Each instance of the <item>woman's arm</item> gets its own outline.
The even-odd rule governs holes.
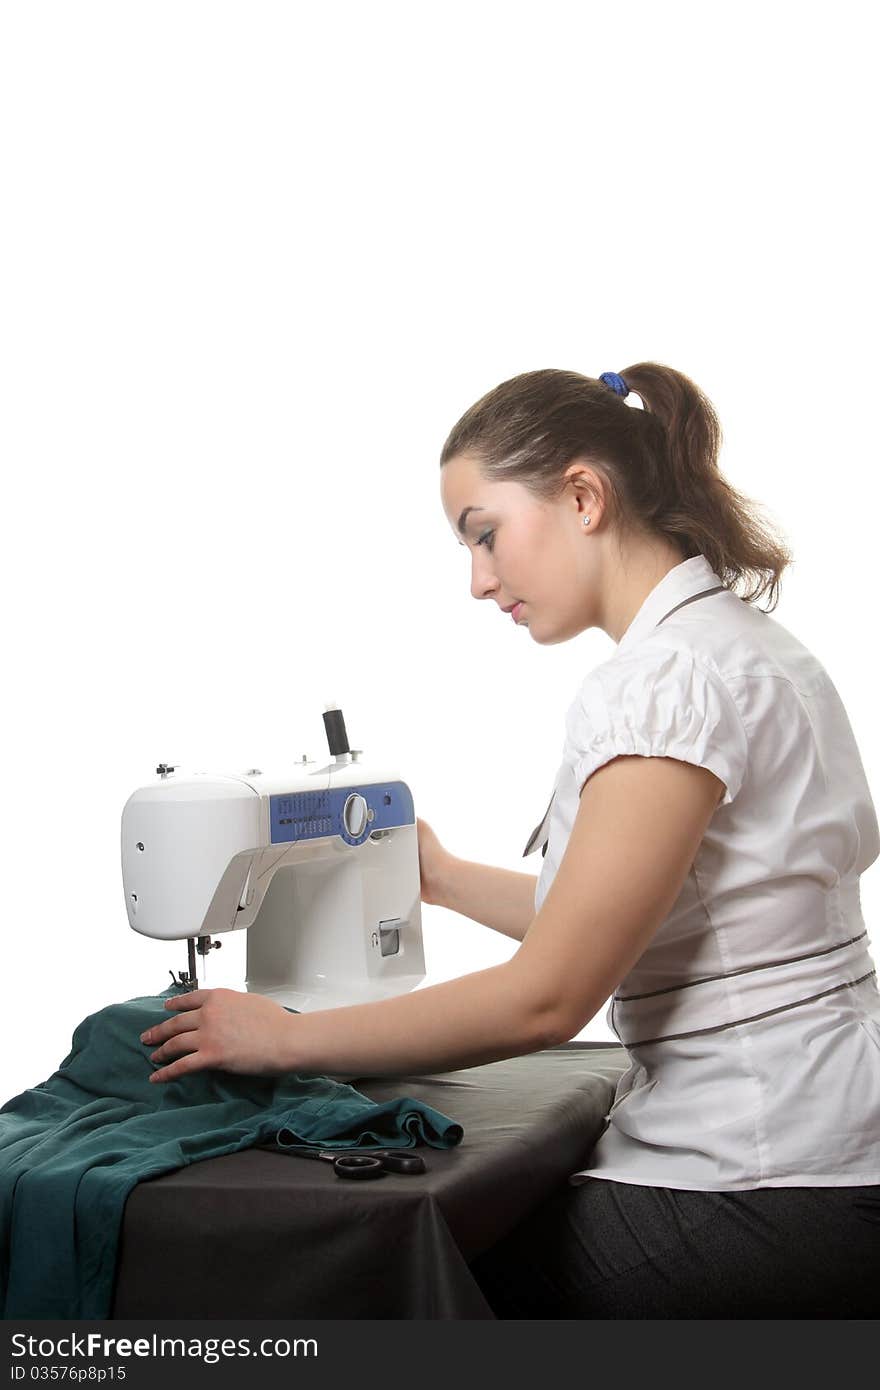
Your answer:
[[[670,758],[623,756],[603,766],[586,782],[565,855],[544,901],[515,955],[504,964],[389,1000],[292,1016],[262,995],[204,989],[165,1002],[178,1016],[147,1031],[142,1040],[159,1046],[152,1058],[165,1064],[151,1079],[164,1082],[205,1066],[254,1074],[288,1071],[310,1074],[392,1076],[461,1068],[533,1051],[565,1040],[584,1027],[633,966],[677,899],[724,786],[709,770]]]
[[[482,864],[450,856],[445,864],[443,875],[437,885],[437,904],[519,941],[523,938],[533,918],[537,878],[533,875]]]
[[[452,1070],[540,1050],[559,1041],[554,1017],[536,1010],[532,992],[506,963],[450,981],[385,1000],[293,1015],[266,997],[223,989],[199,990],[166,1001],[166,1008],[176,1010],[177,1017],[147,1030],[143,1042],[166,1042],[150,1055],[155,1062],[172,1062],[152,1075],[150,1081],[166,1081],[207,1066],[246,1074],[293,1072],[307,1075],[392,1076]]]
[[[692,866],[709,823],[723,795],[724,783],[706,768],[669,757],[624,755],[602,766],[584,783],[573,827],[561,864],[514,960],[529,978],[538,999],[555,998],[564,1021],[562,1035],[569,1038],[585,1026],[634,966],[674,906]]]

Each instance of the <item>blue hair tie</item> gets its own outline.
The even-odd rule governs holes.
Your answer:
[[[625,397],[629,392],[629,388],[626,384],[621,376],[612,372],[606,372],[601,375],[599,379],[607,385],[621,397]]]

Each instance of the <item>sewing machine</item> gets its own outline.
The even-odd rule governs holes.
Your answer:
[[[418,840],[412,795],[407,785],[391,770],[360,763],[360,751],[350,749],[341,710],[329,705],[323,717],[332,761],[319,767],[305,755],[284,773],[180,774],[177,766],[159,764],[156,781],[135,791],[123,808],[121,839],[123,884],[130,927],[157,940],[188,940],[188,971],[175,980],[186,988],[197,989],[196,958],[221,944],[211,938],[232,931],[247,929],[246,988],[301,1011],[380,999],[409,991],[424,979]]]

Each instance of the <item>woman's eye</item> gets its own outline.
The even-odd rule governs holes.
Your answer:
[[[490,542],[490,538],[494,537],[494,530],[489,530],[480,537],[476,543],[478,545],[486,544],[488,551],[491,553],[493,549],[493,543]]]

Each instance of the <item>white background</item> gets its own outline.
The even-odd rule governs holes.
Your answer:
[[[687,372],[715,402],[725,433],[721,468],[736,487],[761,503],[796,553],[774,615],[824,661],[847,706],[872,788],[880,787],[874,637],[878,505],[874,59],[863,33],[864,4],[443,3],[90,3],[7,3],[0,14],[3,457],[3,921],[2,1100],[48,1076],[66,1052],[75,1023],[103,1004],[164,989],[186,950],[137,937],[127,926],[118,856],[121,806],[162,760],[223,772],[325,754],[322,711],[328,698],[342,705],[352,745],[402,770],[421,814],[456,855],[538,873],[520,849],[545,807],[561,752],[564,714],[584,673],[614,649],[599,630],[549,649],[470,593],[469,555],[457,545],[439,504],[439,451],[450,428],[475,398],[514,373],[550,366],[597,374],[651,358]],[[507,958],[515,943],[441,909],[422,909],[430,984]],[[210,961],[208,984],[241,983],[243,943],[229,939]],[[876,868],[862,882],[865,918],[876,948],[880,884]],[[584,1036],[610,1037],[602,1009]]]

